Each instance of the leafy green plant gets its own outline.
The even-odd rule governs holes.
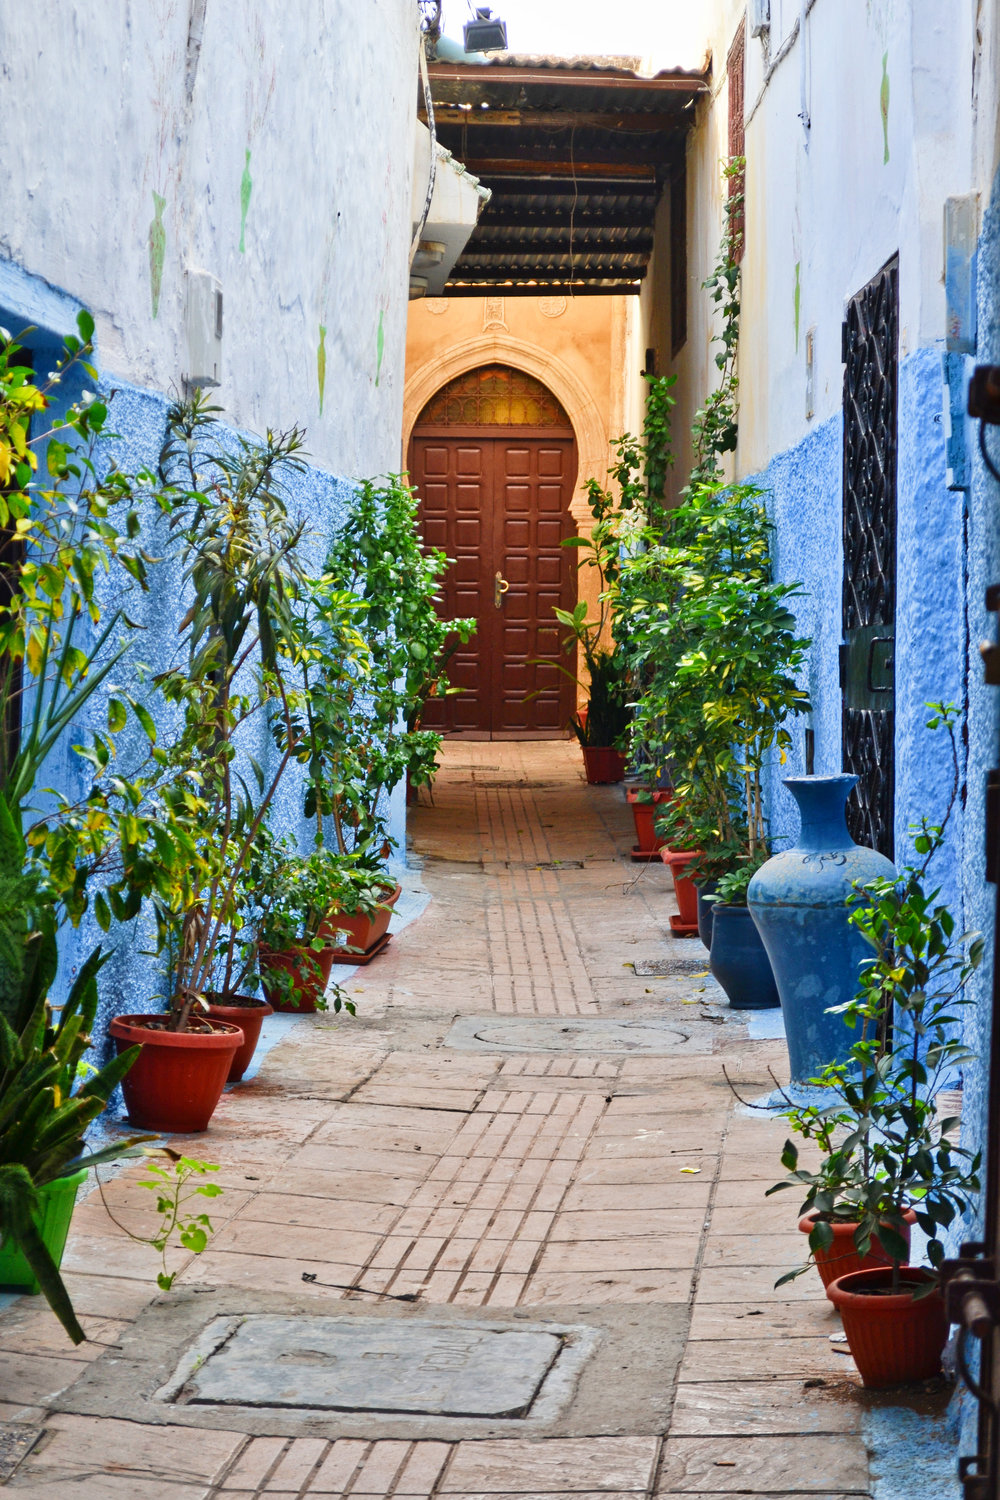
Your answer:
[[[235,447],[219,430],[214,408],[200,392],[170,409],[159,471],[174,491],[170,523],[178,541],[193,601],[182,623],[184,662],[154,680],[165,701],[179,709],[183,724],[165,758],[174,775],[172,812],[195,822],[195,854],[179,902],[156,897],[161,943],[174,959],[169,1029],[184,1030],[207,990],[223,996],[239,992],[254,964],[254,944],[247,941],[247,873],[269,810],[297,744],[294,714],[302,690],[289,680],[289,664],[279,648],[291,633],[292,605],[304,577],[298,548],[304,528],[289,517],[284,485],[303,469],[301,432],[267,433],[263,442],[237,437]],[[264,715],[280,745],[274,761],[266,771],[252,755],[248,727]]]
[[[156,1209],[161,1221],[151,1235],[137,1234],[114,1215],[108,1204],[103,1184],[97,1174],[98,1187],[104,1208],[112,1222],[134,1242],[149,1245],[161,1255],[161,1269],[157,1275],[157,1283],[162,1291],[170,1291],[178,1271],[168,1272],[167,1253],[175,1236],[181,1247],[198,1255],[207,1248],[209,1237],[215,1230],[206,1212],[194,1212],[187,1206],[196,1198],[215,1198],[224,1191],[217,1183],[203,1180],[207,1174],[218,1170],[218,1166],[184,1156],[168,1147],[143,1148],[148,1176],[138,1181],[137,1186],[156,1194]]]
[[[0,1227],[18,1243],[48,1302],[75,1344],[85,1339],[59,1271],[41,1237],[36,1222],[41,1210],[40,1187],[119,1155],[143,1136],[95,1152],[87,1150],[84,1137],[88,1125],[103,1111],[112,1092],[138,1055],[138,1047],[129,1049],[100,1069],[80,1067],[89,1046],[98,1003],[96,977],[104,958],[98,948],[82,966],[60,1011],[54,1011],[47,998],[58,967],[54,923],[24,938],[19,992],[15,995],[11,984],[0,1020]],[[1,798],[0,821],[6,820],[5,844],[18,833]]]
[[[911,830],[915,857],[896,877],[870,882],[856,892],[850,920],[870,943],[874,955],[864,966],[856,998],[838,1009],[857,1034],[846,1062],[828,1065],[814,1081],[830,1100],[799,1106],[789,1100],[783,1114],[796,1134],[819,1145],[823,1159],[814,1171],[800,1167],[798,1148],[789,1138],[781,1157],[789,1176],[768,1190],[806,1189],[801,1212],[817,1214],[808,1242],[812,1253],[828,1247],[833,1241],[832,1221],[855,1223],[854,1243],[861,1256],[868,1253],[875,1234],[893,1262],[893,1289],[899,1288],[899,1265],[907,1258],[904,1215],[909,1207],[928,1237],[927,1254],[934,1269],[944,1258],[943,1232],[972,1205],[980,1189],[981,1155],[958,1144],[960,1120],[938,1116],[934,1099],[975,1056],[961,1039],[960,1009],[969,1003],[964,989],[982,959],[984,941],[976,934],[957,934],[954,917],[928,880],[930,863],[945,843],[946,829],[959,790],[959,766],[955,736],[956,712],[951,705],[931,704],[930,728],[944,728],[952,744],[953,780],[950,802],[940,825],[923,818]],[[801,1266],[781,1277],[779,1285],[804,1271]]]
[[[593,522],[589,537],[572,537],[562,544],[580,550],[580,565],[597,573],[598,609],[592,618],[585,601],[579,601],[572,611],[555,608],[556,619],[568,629],[563,648],[582,659],[585,676],[582,680],[575,669],[558,666],[587,696],[587,714],[583,723],[575,714],[570,726],[583,746],[622,747],[628,732],[636,684],[627,641],[630,616],[627,606],[628,573],[622,568],[622,558],[643,548],[664,523],[666,475],[673,459],[670,447],[670,415],[675,399],[671,391],[677,378],[646,376],[647,394],[642,440],[626,434],[612,443],[615,459],[608,472],[609,485],[590,478],[585,485]]]
[[[733,157],[723,167],[724,184],[729,190],[735,182],[739,191],[726,191],[723,204],[725,227],[716,264],[702,285],[721,316],[721,325],[713,340],[721,346],[715,356],[716,366],[720,373],[719,382],[696,414],[692,426],[694,460],[689,482],[682,492],[682,499],[689,499],[706,486],[717,485],[725,478],[721,460],[726,453],[735,451],[738,435],[739,382],[736,370],[739,336],[740,306],[740,249],[737,225],[742,222],[745,157]]]
[[[337,850],[379,861],[389,850],[384,798],[405,776],[416,786],[433,778],[441,736],[419,727],[427,701],[448,691],[447,664],[458,644],[469,639],[477,623],[471,618],[442,622],[434,606],[440,579],[449,562],[441,550],[420,547],[416,524],[417,499],[398,475],[381,481],[365,480],[357,488],[350,514],[333,538],[322,577],[312,589],[311,605],[316,623],[307,670],[307,706],[299,734],[308,771],[306,813],[317,820],[317,842],[323,842],[322,815],[331,816]],[[342,642],[349,646],[346,668]]]
[[[18,825],[27,831],[29,877],[42,902],[77,923],[88,906],[95,877],[118,879],[118,914],[132,915],[151,886],[168,889],[191,855],[160,815],[148,816],[143,801],[147,785],[157,777],[156,727],[146,705],[111,678],[128,661],[139,635],[129,616],[129,593],[147,590],[151,557],[139,517],[144,502],[163,512],[170,506],[169,490],[147,469],[131,475],[107,460],[114,447],[105,402],[86,394],[61,416],[46,417],[60,386],[75,368],[96,379],[91,359],[93,319],[81,312],[78,336],[68,338],[56,370],[42,384],[33,383],[19,342],[0,336],[0,533],[4,547],[4,577],[0,592],[0,794]],[[69,730],[83,723],[100,688],[106,696],[106,727],[90,731],[76,749],[79,765],[90,764],[90,783],[79,800],[47,788],[44,797],[35,798],[50,758]],[[146,747],[124,768],[119,762],[119,741],[131,718],[139,725]],[[112,918],[106,894],[98,889],[93,908],[105,931]],[[101,579],[111,577],[120,603],[109,610],[101,603]],[[0,942],[9,956],[21,937]],[[15,917],[14,929],[23,936],[24,922]],[[0,893],[0,926],[6,904]],[[4,875],[17,879],[10,864]]]
[[[663,815],[667,826],[683,818],[694,846],[706,851],[694,878],[715,879],[736,863],[754,869],[768,849],[763,796],[764,771],[773,754],[783,759],[791,740],[786,721],[809,704],[796,679],[810,642],[799,634],[788,601],[800,592],[799,586],[773,580],[769,524],[762,493],[749,484],[702,488],[668,516],[663,539],[621,565],[630,580],[627,605],[629,650],[637,671],[644,673],[644,689],[635,711],[634,734],[642,740],[654,765],[670,773],[677,797]]]

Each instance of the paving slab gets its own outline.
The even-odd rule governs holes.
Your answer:
[[[869,1435],[873,1402],[828,1334],[838,1325],[814,1273],[775,1291],[774,1278],[801,1255],[794,1196],[763,1197],[779,1176],[784,1124],[736,1102],[768,1096],[789,1071],[777,1026],[728,1009],[698,944],[671,938],[669,872],[628,863],[634,833],[620,787],[586,788],[571,744],[446,744],[433,806],[424,791],[410,827],[424,864],[424,908],[371,968],[346,976],[358,1016],[273,1017],[257,1074],[227,1093],[196,1154],[219,1164],[218,1234],[202,1257],[174,1256],[181,1269],[173,1292],[160,1297],[151,1276],[156,1259],[105,1222],[96,1200],[82,1201],[64,1265],[92,1345],[63,1346],[39,1299],[16,1298],[0,1311],[0,1419],[45,1431],[7,1484],[13,1496],[116,1500],[305,1500],[312,1495],[366,1500],[680,1500],[680,1496],[852,1499],[870,1492],[862,1431]],[[130,1167],[108,1186],[109,1201],[126,1223],[139,1228],[148,1198]],[[252,1330],[271,1327],[267,1358]]]
[[[192,1286],[157,1300],[125,1331],[117,1347],[89,1366],[90,1379],[77,1382],[60,1396],[58,1409],[82,1416],[121,1418],[173,1428],[204,1427],[268,1437],[427,1439],[483,1438],[514,1432],[575,1436],[592,1432],[633,1434],[665,1431],[688,1323],[687,1304],[502,1307],[408,1304],[337,1299],[318,1287],[296,1295],[240,1288],[200,1289]],[[238,1331],[249,1326],[266,1331],[266,1349]],[[491,1402],[505,1412],[528,1407],[521,1416],[492,1413]],[[213,1357],[220,1358],[221,1384],[213,1372]],[[378,1369],[391,1371],[380,1389]]]

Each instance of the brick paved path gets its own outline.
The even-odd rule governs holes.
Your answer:
[[[783,1043],[754,1039],[706,974],[702,947],[669,937],[669,872],[623,860],[634,834],[620,788],[586,788],[569,744],[450,744],[431,804],[414,810],[412,836],[432,902],[378,961],[351,981],[359,1018],[298,1018],[249,1084],[226,1095],[209,1133],[190,1148],[220,1166],[226,1193],[212,1206],[218,1232],[201,1258],[172,1257],[183,1269],[169,1297],[154,1297],[155,1257],[111,1226],[96,1194],[79,1203],[67,1256],[68,1281],[91,1342],[74,1351],[38,1299],[18,1298],[0,1313],[0,1420],[44,1426],[44,1436],[8,1485],[11,1495],[179,1500],[293,1496],[612,1499],[692,1496],[844,1497],[870,1494],[856,1372],[828,1335],[837,1327],[812,1273],[776,1294],[771,1284],[803,1251],[790,1200],[762,1197],[777,1174],[782,1128],[737,1106],[722,1076],[722,1063],[750,1098],[768,1089],[767,1067],[784,1068]],[[449,1309],[449,1318],[571,1318],[600,1329],[604,1364],[542,1435],[463,1436],[431,1423],[330,1414],[226,1425],[142,1396],[144,1361],[177,1360],[171,1331],[216,1304],[245,1311],[286,1304],[311,1311]],[[584,1017],[631,1021],[664,1018],[688,1041],[676,1055],[582,1052],[573,1026]],[[572,1051],[490,1051],[511,1020],[565,1018]],[[148,1198],[128,1172],[109,1183],[107,1201],[128,1225],[143,1226]],[[660,979],[636,976],[633,961],[669,958],[675,969]],[[479,1017],[467,1030],[445,1042],[457,1017]],[[476,1051],[475,1030],[493,1039]]]

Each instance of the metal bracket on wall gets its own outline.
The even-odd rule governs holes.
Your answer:
[[[996,1401],[971,1371],[968,1358],[968,1339],[975,1336],[985,1348],[1000,1326],[1000,1290],[994,1260],[986,1254],[986,1245],[980,1241],[963,1243],[956,1259],[943,1261],[941,1268],[941,1283],[944,1294],[946,1317],[960,1328],[955,1356],[962,1379],[978,1402],[994,1433],[998,1414]],[[996,1492],[994,1467],[995,1439],[992,1435],[987,1452],[960,1459],[959,1470],[965,1500],[994,1500]]]

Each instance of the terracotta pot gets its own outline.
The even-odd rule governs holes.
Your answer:
[[[371,916],[361,912],[351,914],[335,911],[324,921],[319,930],[319,937],[325,941],[329,941],[336,953],[343,953],[349,949],[364,953],[383,937],[387,931],[393,908],[401,893],[401,887],[398,883],[393,886],[387,884],[381,904]]]
[[[587,784],[608,784],[621,782],[624,778],[626,761],[622,753],[610,747],[582,746]]]
[[[150,1021],[162,1021],[162,1017],[145,1015],[115,1016],[108,1028],[119,1053],[138,1043],[142,1050],[121,1083],[130,1122],[142,1128],[170,1133],[193,1133],[205,1130],[221,1096],[234,1055],[244,1042],[241,1027],[224,1021],[200,1020],[196,1030],[173,1032],[152,1027]]]
[[[225,1001],[211,999],[208,1006],[209,1018],[225,1021],[239,1026],[244,1036],[244,1041],[235,1054],[231,1063],[227,1081],[231,1083],[240,1081],[251,1061],[258,1043],[263,1022],[266,1017],[274,1013],[273,1008],[267,1001],[255,996],[228,996]]]
[[[673,799],[673,792],[669,790],[657,790],[644,795],[652,795],[652,801],[639,800],[639,791],[629,790],[626,794],[626,799],[631,807],[636,828],[637,842],[636,852],[654,852],[666,846],[666,838],[656,832],[655,823],[662,805]]]
[[[892,1265],[891,1260],[876,1237],[872,1238],[869,1253],[863,1258],[859,1255],[853,1240],[856,1224],[847,1222],[831,1222],[835,1242],[827,1249],[814,1252],[815,1263],[824,1286],[828,1288],[834,1280],[856,1271]],[[798,1229],[805,1234],[810,1233],[816,1218],[814,1212],[800,1217]],[[905,1212],[906,1226],[904,1236],[909,1250],[910,1236],[910,1225],[916,1221],[916,1214],[911,1208]]]
[[[333,950],[328,948],[317,951],[307,947],[295,947],[283,950],[273,950],[262,944],[259,950],[258,962],[262,986],[268,1001],[275,1011],[296,1014],[310,1014],[316,1012],[329,980],[333,962]],[[283,990],[268,981],[268,970],[288,973],[292,978],[296,994],[291,998],[285,998]]]
[[[679,911],[678,919],[671,918],[671,926],[674,932],[693,936],[698,930],[697,887],[692,879],[686,874],[686,870],[702,851],[684,851],[663,847],[660,851],[660,859],[670,868]]]
[[[850,1350],[866,1387],[877,1388],[923,1381],[941,1373],[941,1355],[949,1332],[941,1290],[915,1300],[910,1289],[933,1281],[931,1273],[924,1268],[904,1266],[898,1271],[903,1290],[892,1295],[892,1268],[881,1267],[857,1271],[833,1280],[827,1293],[841,1315]]]

